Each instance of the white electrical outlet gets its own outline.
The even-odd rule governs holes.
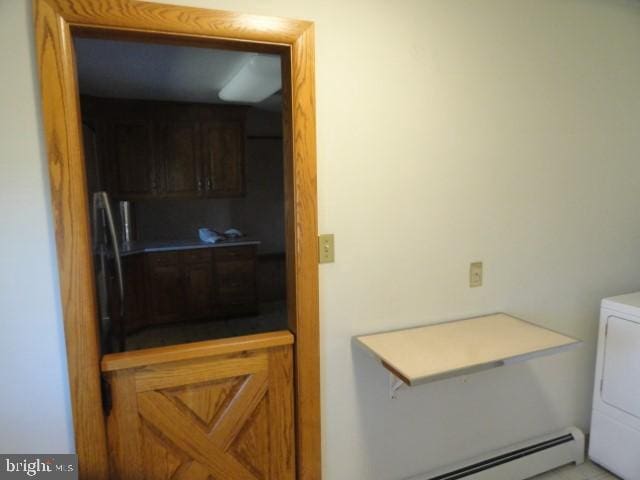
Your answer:
[[[470,264],[469,279],[469,287],[478,287],[482,286],[483,280],[483,262],[474,262]]]

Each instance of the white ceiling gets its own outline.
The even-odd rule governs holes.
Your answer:
[[[203,48],[84,38],[75,38],[75,43],[80,92],[83,94],[106,97],[166,100],[211,103],[226,103],[218,98],[218,92],[239,70],[253,53],[238,52]],[[253,106],[269,110],[281,111],[281,95],[278,93]]]

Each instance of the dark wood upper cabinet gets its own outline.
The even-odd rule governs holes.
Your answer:
[[[159,148],[157,165],[159,169],[159,194],[165,196],[196,196],[203,192],[202,171],[199,155],[199,147],[198,143],[199,137],[198,125],[194,123],[182,122],[165,122],[157,126]]]
[[[82,97],[82,107],[83,119],[104,127],[96,129],[99,145],[105,145],[106,152],[103,156],[108,179],[107,188],[114,198],[215,197],[230,197],[244,195],[244,117],[245,107],[153,101],[128,100]]]
[[[96,126],[98,155],[102,158],[107,179],[106,189],[118,197],[135,198],[147,197],[157,192],[157,171],[155,159],[155,141],[152,106],[145,102],[111,100],[103,101],[92,99],[87,107],[83,106],[83,121],[87,116]]]
[[[205,160],[207,176],[207,194],[213,196],[231,196],[242,195],[244,191],[244,130],[242,124],[236,121],[232,121],[223,124],[207,122],[202,125],[202,150]]]
[[[108,156],[107,169],[109,179],[108,184],[109,189],[120,196],[137,197],[152,195],[156,190],[156,166],[153,154],[153,142],[152,123],[142,120],[136,121],[114,121],[111,127],[112,144],[111,144],[112,154]]]

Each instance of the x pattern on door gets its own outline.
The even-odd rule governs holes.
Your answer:
[[[280,362],[277,352],[261,352],[209,359],[173,363],[114,373],[109,377],[113,392],[114,409],[109,419],[109,435],[115,478],[161,480],[280,480],[293,478],[291,425],[286,413],[291,417],[291,391],[281,391],[290,370],[290,348]]]

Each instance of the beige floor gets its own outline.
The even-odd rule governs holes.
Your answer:
[[[567,466],[559,468],[541,475],[535,476],[530,480],[614,480],[619,478],[587,460],[584,464],[577,466]]]

